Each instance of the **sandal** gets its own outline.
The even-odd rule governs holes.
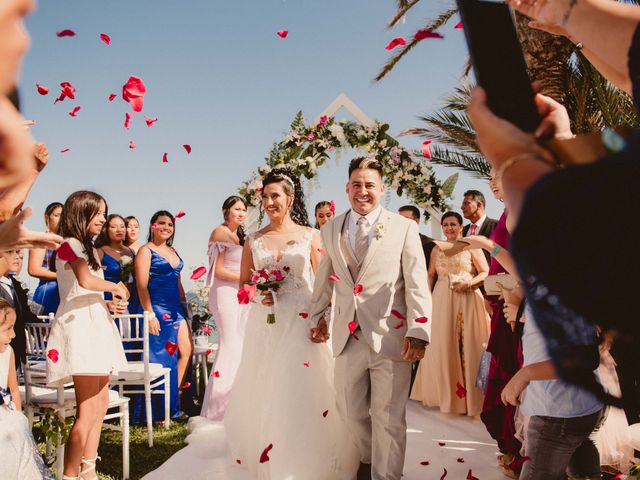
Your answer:
[[[83,467],[80,473],[80,478],[83,480],[100,480],[95,472],[96,468],[96,461],[102,458],[98,457],[100,456],[96,456],[96,457],[92,459],[88,459],[82,458],[81,463]],[[93,477],[86,476],[91,472],[93,472]]]

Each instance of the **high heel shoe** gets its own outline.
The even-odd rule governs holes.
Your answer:
[[[88,459],[82,458],[81,462],[82,468],[79,479],[82,480],[98,480],[98,476],[95,472],[96,468],[96,461],[102,458],[97,456],[92,459]],[[92,477],[86,476],[92,473],[90,472],[94,472]]]

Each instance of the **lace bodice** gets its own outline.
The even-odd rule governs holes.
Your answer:
[[[474,277],[476,273],[475,267],[472,261],[471,253],[468,251],[464,251],[448,258],[441,249],[437,255],[435,264],[438,277],[438,279],[446,279],[451,278],[455,280],[468,280]]]
[[[275,266],[286,267],[290,269],[286,279],[278,293],[278,300],[285,299],[285,297],[294,292],[297,299],[302,302],[308,302],[311,298],[313,283],[313,274],[311,262],[311,243],[315,230],[308,227],[301,232],[293,235],[264,235],[258,232],[249,236],[254,265],[255,269],[270,268]]]

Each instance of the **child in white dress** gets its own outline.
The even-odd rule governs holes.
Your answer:
[[[108,377],[126,367],[126,360],[120,336],[108,310],[121,315],[126,309],[128,293],[124,284],[106,281],[92,240],[100,231],[105,222],[107,207],[104,198],[92,192],[80,191],[72,194],[65,203],[59,226],[59,234],[66,239],[55,254],[55,266],[59,288],[60,302],[51,330],[47,347],[47,382],[53,386],[74,381],[77,410],[76,419],[66,444],[63,479],[97,479],[95,468],[103,418],[106,413],[108,404]],[[114,300],[109,302],[104,301],[102,292],[112,292]]]
[[[0,464],[0,479],[52,479],[53,475],[45,468],[43,460],[38,452],[30,430],[28,421],[21,411],[21,401],[19,392],[13,351],[9,343],[15,337],[14,328],[16,313],[12,306],[4,299],[0,299],[0,449],[2,460]]]

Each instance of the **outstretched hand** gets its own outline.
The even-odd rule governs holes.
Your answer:
[[[0,250],[3,251],[26,248],[46,248],[57,249],[64,239],[57,234],[31,231],[25,228],[22,222],[32,215],[32,208],[28,207],[8,220],[0,224]]]
[[[562,28],[563,24],[568,16],[572,7],[570,0],[507,0],[507,2],[512,8],[536,21],[549,26],[558,26]]]
[[[310,338],[313,343],[323,343],[327,341],[330,337],[327,324],[325,320],[321,319],[318,323],[316,327],[311,328],[310,333]]]

